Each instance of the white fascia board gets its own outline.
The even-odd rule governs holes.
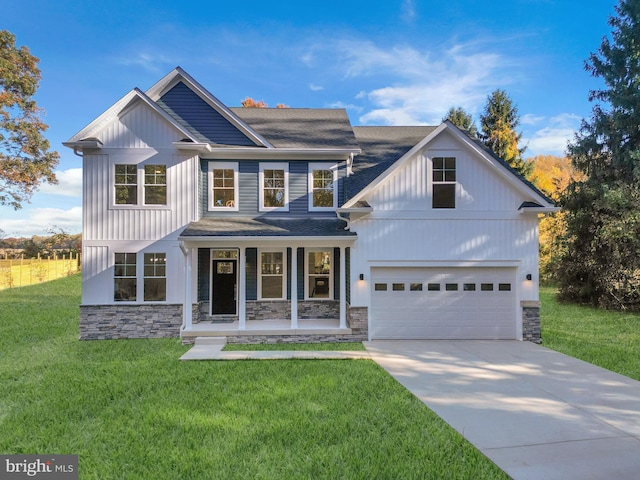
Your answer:
[[[443,123],[441,125],[419,142],[382,173],[372,182],[355,196],[343,205],[343,208],[350,208],[365,197],[370,193],[376,189],[389,178],[394,171],[400,168],[407,162],[419,151],[443,131],[447,128],[447,124]]]
[[[186,138],[188,138],[195,142],[198,142],[188,131],[174,121],[167,113],[162,110],[147,96],[138,88],[134,88],[93,121],[62,145],[73,147],[80,148],[82,140],[94,137],[103,129],[134,105],[136,101],[142,101],[176,129]]]
[[[544,215],[558,212],[562,210],[560,207],[522,207],[518,210],[520,214],[542,214]]]
[[[164,77],[149,89],[145,92],[153,101],[157,101],[161,96],[181,81],[184,83],[210,106],[217,111],[252,140],[267,148],[273,148],[273,146],[263,137],[255,131],[238,117],[225,105],[198,82],[180,67],[176,67],[174,70]]]
[[[308,149],[286,148],[235,147],[218,147],[212,146],[211,151],[202,155],[202,159],[222,159],[267,160],[271,159],[292,160],[330,160],[347,161],[355,151],[351,149]],[[361,152],[358,148],[357,153]]]

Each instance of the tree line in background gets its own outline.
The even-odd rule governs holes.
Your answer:
[[[480,130],[476,127],[472,116],[461,107],[452,107],[444,118],[467,131],[503,159],[519,174],[533,183],[564,209],[560,212],[549,216],[540,222],[541,279],[558,284],[560,299],[607,308],[640,310],[640,41],[640,0],[620,0],[608,22],[612,29],[610,39],[605,37],[597,51],[584,63],[587,71],[604,82],[605,88],[589,92],[589,101],[594,102],[591,118],[583,120],[579,131],[568,147],[568,158],[546,156],[524,159],[525,147],[520,145],[522,134],[518,132],[519,120],[517,107],[505,90],[498,89],[488,96],[486,105],[480,116]],[[20,208],[41,182],[56,183],[54,169],[58,162],[58,153],[49,151],[49,144],[43,134],[47,128],[33,99],[40,77],[37,58],[32,56],[27,48],[15,46],[15,35],[0,29],[0,204]],[[46,252],[58,249],[79,250],[81,237],[53,231],[51,236],[16,240],[27,252]],[[241,104],[247,108],[267,108],[267,103],[246,97]],[[4,239],[0,230],[0,240],[5,244],[11,239]],[[277,108],[289,108],[281,103]]]
[[[543,156],[523,161],[524,148],[518,147],[522,135],[516,131],[519,121],[516,107],[505,91],[497,90],[488,97],[486,107],[480,116],[481,130],[477,129],[470,114],[459,107],[451,108],[445,118],[474,135],[564,209],[540,222],[540,263],[542,279],[559,285],[559,299],[611,309],[640,311],[640,41],[640,0],[620,0],[608,21],[612,29],[610,38],[604,37],[600,46],[585,62],[585,70],[604,82],[604,88],[589,92],[589,101],[593,103],[591,118],[582,120],[581,127],[568,147],[567,158]]]
[[[61,229],[53,226],[49,231],[49,235],[43,236],[32,236],[31,238],[17,237],[8,237],[3,230],[0,229],[0,259],[7,259],[49,257],[73,254],[75,256],[81,253],[82,241],[82,234],[70,234]]]

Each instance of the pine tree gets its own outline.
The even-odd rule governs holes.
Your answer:
[[[518,147],[523,134],[515,132],[520,123],[517,106],[513,102],[510,96],[503,90],[497,89],[487,99],[487,103],[483,112],[480,116],[481,128],[480,138],[489,148],[518,172],[526,178],[532,170],[531,162],[526,162],[522,157],[527,147]]]
[[[640,29],[640,3],[636,0],[620,0],[608,24],[612,27],[611,40],[605,37],[597,51],[591,54],[585,64],[586,71],[603,80],[605,88],[590,92],[589,100],[594,103],[590,120],[583,120],[581,128],[569,146],[569,155],[575,167],[587,175],[587,180],[572,183],[562,201],[567,214],[566,252],[560,264],[560,298],[610,308],[640,310]]]
[[[443,121],[448,120],[458,127],[462,129],[467,131],[472,137],[477,137],[478,131],[472,116],[471,114],[467,112],[461,107],[451,107],[446,115],[443,119]]]

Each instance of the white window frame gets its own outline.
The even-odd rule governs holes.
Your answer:
[[[168,293],[167,286],[167,256],[166,252],[142,252],[142,270],[143,292],[142,299],[143,303],[166,303]],[[164,300],[147,300],[147,280],[152,280],[155,279],[160,279],[164,281]],[[159,267],[152,263],[150,264],[146,262],[146,255],[159,256],[163,261],[159,269]],[[153,267],[153,275],[146,275],[146,267]],[[160,270],[164,270],[164,275],[159,274]]]
[[[304,281],[305,285],[304,290],[306,300],[318,300],[325,301],[334,299],[334,251],[333,247],[321,248],[306,248],[304,258]],[[309,254],[319,252],[329,252],[330,256],[329,263],[330,261],[330,269],[328,275],[324,274],[318,274],[309,271]],[[319,276],[329,276],[329,288],[328,297],[324,298],[312,297],[309,288],[309,281],[311,277],[316,277]]]
[[[308,166],[308,181],[309,203],[309,211],[333,211],[337,208],[338,190],[338,164],[334,163],[318,163],[310,162]],[[332,172],[333,178],[332,191],[333,189],[333,205],[330,207],[316,207],[313,205],[314,183],[314,171],[318,170],[328,170]]]
[[[263,212],[272,211],[278,211],[289,212],[289,163],[265,163],[260,163],[259,170],[259,211]],[[264,170],[284,170],[284,207],[265,207],[264,202],[265,198],[264,193]]]
[[[171,190],[169,180],[170,170],[170,166],[167,162],[149,161],[139,161],[123,158],[111,160],[109,164],[109,209],[120,210],[135,209],[158,210],[166,210],[170,209]],[[136,165],[137,197],[137,203],[133,204],[116,204],[116,186],[115,182],[116,178],[116,165]],[[145,192],[145,166],[150,166],[152,165],[160,165],[165,166],[166,196],[166,204],[144,204]]]
[[[455,210],[458,206],[458,174],[459,160],[457,155],[449,154],[441,154],[431,156],[431,195],[432,199],[431,206],[432,210]],[[449,185],[453,186],[454,192],[453,203],[454,201],[453,207],[434,207],[435,187],[439,185]],[[436,181],[434,177],[436,171],[435,166],[435,159],[442,159],[443,163],[443,169],[437,169],[437,171],[441,171],[444,179]],[[445,168],[447,159],[453,159],[455,163],[455,166],[453,170]],[[453,171],[455,175],[456,180],[446,180],[446,173],[449,171]]]
[[[239,170],[237,162],[220,162],[210,161],[208,164],[208,211],[239,211]],[[214,170],[233,170],[234,174],[233,180],[234,180],[234,206],[216,206],[214,203]]]
[[[257,296],[258,300],[287,300],[287,248],[263,248],[258,250],[257,275],[258,279],[257,284]],[[262,293],[263,274],[262,271],[262,253],[282,253],[283,263],[282,270],[283,268],[282,277],[282,297],[278,298],[263,298]]]

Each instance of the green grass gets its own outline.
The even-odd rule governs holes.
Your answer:
[[[364,345],[360,342],[326,342],[324,343],[305,343],[301,344],[295,343],[279,343],[257,344],[228,344],[222,349],[226,351],[263,351],[267,350],[288,351],[292,350],[297,351],[366,351]]]
[[[555,296],[556,288],[544,287],[541,291],[541,333],[544,346],[635,379],[640,381],[640,314],[602,310],[589,307],[557,302]]]
[[[181,362],[177,360],[188,348],[175,339],[102,341],[78,341],[79,276],[72,276],[51,283],[0,291],[0,453],[79,454],[80,479],[374,479],[492,479],[507,478],[501,471],[371,360],[316,361],[302,360],[215,362]]]

